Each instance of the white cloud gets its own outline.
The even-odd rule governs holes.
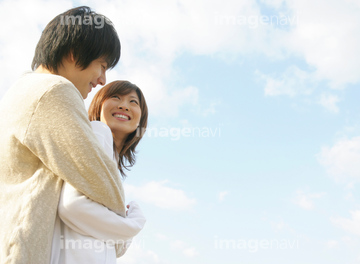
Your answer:
[[[182,249],[186,247],[186,243],[184,241],[178,240],[174,240],[176,241],[172,241],[170,244],[170,247],[173,249],[177,250]]]
[[[184,87],[177,87],[169,86],[169,82],[176,77],[172,68],[172,64],[177,55],[178,46],[176,39],[169,38],[169,33],[174,34],[173,26],[187,20],[178,16],[182,13],[180,9],[172,14],[167,9],[166,4],[153,5],[153,3],[143,2],[143,9],[139,9],[137,4],[114,1],[108,1],[108,4],[91,1],[82,3],[90,6],[96,11],[104,14],[112,20],[119,34],[122,45],[122,56],[119,66],[108,73],[108,82],[118,79],[127,79],[136,84],[144,91],[152,115],[173,116],[178,115],[179,108],[184,104],[197,105],[198,95],[198,88],[188,85]],[[39,0],[31,2],[20,0],[16,1],[0,1],[0,7],[4,14],[4,21],[11,21],[11,26],[3,26],[0,30],[0,70],[6,78],[0,79],[0,97],[12,85],[9,81],[14,81],[25,71],[29,70],[36,45],[39,39],[42,30],[51,19],[60,13],[73,6],[71,1],[50,2]],[[86,102],[86,107],[95,93],[95,90]],[[172,8],[177,8],[177,4],[173,2],[169,4]],[[163,23],[163,19],[170,19],[171,24]],[[167,43],[168,39],[174,42]],[[184,44],[185,40],[180,43]]]
[[[181,79],[173,65],[177,57],[186,52],[195,55],[216,56],[225,60],[233,60],[241,56],[264,55],[276,60],[288,58],[292,55],[305,60],[312,70],[308,72],[292,66],[284,72],[282,76],[262,75],[266,82],[265,94],[271,96],[284,94],[292,96],[311,93],[314,83],[324,80],[329,82],[332,88],[341,88],[350,83],[359,83],[360,55],[357,50],[360,42],[359,4],[355,1],[297,0],[271,1],[265,0],[261,2],[272,6],[277,17],[288,17],[288,25],[283,27],[279,22],[272,24],[261,22],[262,13],[258,2],[254,0],[246,1],[231,0],[224,2],[199,0],[194,2],[190,0],[179,1],[121,1],[109,0],[101,2],[91,0],[77,2],[90,6],[109,17],[115,25],[122,43],[122,56],[120,64],[109,76],[108,81],[116,79],[127,79],[139,85],[145,94],[153,114],[168,114],[175,117],[182,105],[189,104],[193,107],[198,106],[197,97],[201,88],[187,84],[177,87],[172,84]],[[10,1],[5,0],[0,3],[4,21],[12,21],[11,27],[6,25],[0,28],[0,71],[8,78],[0,80],[0,95],[8,88],[9,80],[15,80],[24,70],[29,70],[33,53],[42,29],[50,19],[62,11],[72,7],[72,2],[64,0],[59,2],[37,0],[30,2],[24,0]],[[331,110],[336,112],[336,107],[329,101],[323,103]],[[208,111],[214,111],[211,106]]]
[[[339,242],[336,240],[328,240],[326,244],[328,248],[332,248],[330,249],[334,248],[337,248],[339,246]]]
[[[340,217],[333,217],[330,219],[333,224],[352,234],[359,235],[360,237],[360,210],[355,210],[357,211],[350,211],[351,217],[351,219]]]
[[[293,65],[288,67],[286,71],[283,73],[281,77],[274,77],[270,75],[260,73],[258,70],[257,75],[265,81],[265,87],[264,89],[265,95],[270,96],[287,95],[292,97],[301,94],[311,94],[315,86],[312,75],[300,69],[297,66]]]
[[[295,204],[306,210],[311,210],[315,208],[314,201],[312,200],[317,199],[322,197],[326,194],[324,192],[318,193],[308,193],[301,190],[299,190],[296,192],[296,196],[293,200],[294,204]]]
[[[349,84],[359,83],[360,77],[358,70],[360,67],[360,55],[357,48],[360,44],[360,20],[359,18],[360,6],[358,1],[349,0],[340,2],[334,1],[319,0],[315,2],[311,0],[278,0],[274,1],[262,0],[261,2],[265,3],[279,12],[288,12],[298,18],[295,25],[286,30],[272,30],[270,34],[278,40],[267,43],[278,55],[282,49],[285,58],[296,57],[304,60],[310,70],[300,71],[293,66],[285,71],[282,76],[275,78],[270,75],[262,75],[266,82],[265,91],[265,95],[286,95],[293,96],[301,94],[311,94],[311,90],[315,89],[317,83],[324,81],[328,83],[328,87],[335,89],[343,89]],[[319,103],[332,112],[338,112],[338,108],[336,104],[339,99],[335,96],[327,96],[321,98]],[[275,31],[279,35],[274,35]]]
[[[193,248],[187,248],[183,250],[183,254],[188,257],[194,257],[200,254],[199,253],[196,249],[197,248],[191,247]]]
[[[121,257],[117,259],[117,264],[124,264],[122,263],[131,264],[164,264],[168,263],[162,260],[161,260],[158,254],[151,250],[146,250],[142,241],[135,238],[132,243],[130,247],[125,254]]]
[[[208,117],[206,116],[212,115],[218,112],[218,107],[222,104],[221,100],[212,100],[212,101],[201,104],[203,105],[197,104],[197,109],[196,113],[201,116]]]
[[[339,108],[337,105],[337,104],[340,100],[338,96],[331,94],[322,94],[320,100],[319,99],[319,104],[326,108],[329,112],[337,113],[339,112]]]
[[[229,193],[228,191],[221,191],[223,192],[219,192],[218,196],[218,200],[221,202],[224,201],[226,196],[230,194]]]
[[[155,234],[155,237],[160,240],[167,240],[167,236],[163,234],[159,233]]]
[[[31,70],[31,65],[36,45],[43,29],[46,25],[59,11],[67,8],[71,8],[72,4],[71,1],[62,0],[58,1],[50,1],[36,0],[32,1],[18,0],[12,1],[6,0],[0,2],[0,9],[2,13],[2,25],[0,29],[0,71],[2,74],[2,78],[0,78],[0,98],[19,76],[25,72]]]
[[[167,97],[164,101],[160,102],[161,101],[156,101],[157,105],[162,105],[163,109],[160,109],[163,116],[166,112],[166,114],[172,116],[177,116],[179,111],[180,106],[184,104],[188,104],[197,105],[198,101],[198,96],[199,92],[197,88],[192,86],[187,87],[180,90],[176,90],[169,95]]]
[[[183,241],[179,240],[175,240],[170,243],[170,247],[174,250],[182,252],[182,254],[188,257],[194,257],[198,255],[199,254],[195,247],[188,247],[187,243],[186,243]]]
[[[136,186],[125,184],[125,188],[127,195],[133,197],[133,199],[143,201],[141,202],[149,203],[161,208],[178,211],[181,210],[189,210],[195,205],[196,201],[195,199],[187,197],[187,196],[183,190],[177,189],[170,187],[166,186],[167,181],[157,182],[153,181],[141,186]]]
[[[320,163],[324,166],[328,173],[328,174],[332,176],[338,181],[346,182],[355,180],[356,181],[360,180],[360,138],[360,136],[349,139],[345,138],[338,141],[331,147],[322,147],[321,152],[317,156]]]
[[[303,56],[308,64],[316,69],[316,75],[319,80],[329,80],[330,84],[333,88],[343,88],[346,84],[360,82],[360,76],[357,71],[360,67],[360,55],[357,50],[360,43],[360,32],[359,13],[360,9],[359,5],[349,1],[332,1],[320,0],[316,1],[306,0],[286,0],[285,2],[292,11],[300,16],[298,25],[292,30],[286,38],[286,45],[288,45],[289,50]]]
[[[158,254],[153,249],[149,249],[149,247],[161,241],[167,250],[171,250],[175,254],[181,255],[188,258],[192,258],[198,256],[199,254],[195,247],[191,247],[185,242],[181,240],[171,240],[168,236],[161,234],[157,233],[154,237],[150,236],[139,237],[135,237],[130,247],[125,254],[125,255],[118,259],[117,260],[117,264],[127,263],[132,264],[161,264],[172,263],[167,261],[164,255]]]
[[[254,53],[264,53],[270,56],[278,56],[283,53],[282,48],[274,47],[278,41],[279,32],[274,30],[270,25],[264,26],[259,24],[260,8],[255,0],[247,1],[239,1],[233,0],[225,2],[207,1],[203,0],[195,1],[186,0],[181,2],[173,1],[137,2],[136,6],[133,2],[115,1],[110,0],[101,3],[93,1],[88,2],[97,10],[107,15],[114,22],[122,42],[123,52],[120,65],[116,71],[118,75],[114,78],[121,79],[127,79],[139,85],[146,97],[151,108],[152,114],[161,115],[177,116],[180,107],[185,104],[200,110],[196,114],[207,115],[215,112],[216,101],[207,108],[200,106],[196,99],[202,87],[194,87],[190,84],[183,87],[173,87],[174,80],[182,79],[178,75],[174,66],[175,59],[185,52],[194,55],[207,55],[216,56],[225,60],[232,60],[239,55],[246,55]],[[247,23],[239,23],[239,17],[244,17]],[[231,22],[235,17],[235,23]]]
[[[275,232],[288,231],[294,232],[293,231],[289,226],[288,224],[283,221],[283,219],[279,220],[281,221],[273,222],[271,222],[271,225]]]

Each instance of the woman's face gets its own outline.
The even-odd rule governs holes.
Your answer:
[[[100,117],[100,121],[106,123],[110,128],[115,138],[126,138],[130,134],[135,131],[139,124],[141,115],[140,102],[137,93],[133,91],[126,95],[116,94],[105,100],[102,106]]]

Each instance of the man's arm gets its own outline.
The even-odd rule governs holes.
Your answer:
[[[76,190],[74,187],[67,183],[64,183],[61,194],[58,209],[58,213],[63,222],[73,230],[81,234],[93,237],[100,240],[125,241],[130,239],[140,232],[146,221],[137,203],[133,202],[129,203],[129,209],[126,218],[118,215],[112,211],[100,204],[95,202]],[[113,137],[110,129],[106,124],[98,121],[91,122],[92,128],[100,144],[104,149],[106,154],[111,158],[114,152],[113,147]],[[118,177],[120,177],[120,173],[118,173]]]
[[[36,107],[23,138],[23,144],[27,146],[41,161],[46,166],[57,176],[69,183],[82,193],[91,199],[107,207],[120,215],[125,216],[125,208],[123,187],[119,178],[116,164],[105,154],[92,131],[87,115],[81,95],[77,89],[72,85],[63,83],[54,87],[46,92],[39,100]]]

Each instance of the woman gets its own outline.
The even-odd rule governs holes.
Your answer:
[[[136,202],[130,202],[128,206],[127,217],[123,218],[105,207],[89,199],[67,183],[64,183],[58,209],[58,216],[54,236],[51,263],[116,263],[116,258],[124,254],[132,239],[143,227],[145,223],[145,218]],[[95,96],[89,108],[88,114],[94,131],[105,150],[117,163],[121,175],[125,177],[124,169],[132,166],[135,162],[135,149],[140,140],[147,125],[148,110],[145,99],[140,89],[135,85],[127,81],[115,81],[103,87]]]

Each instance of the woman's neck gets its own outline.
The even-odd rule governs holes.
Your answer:
[[[121,138],[113,136],[116,149],[116,152],[119,153],[120,153],[125,143],[126,139],[127,138]]]

